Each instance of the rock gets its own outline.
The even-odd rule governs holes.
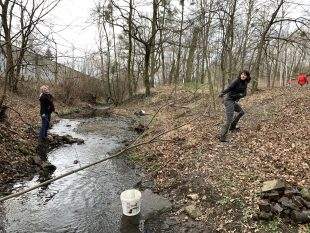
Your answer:
[[[306,207],[305,203],[306,201],[300,196],[293,196],[292,199],[291,199],[294,204],[300,209],[302,209],[305,205]]]
[[[85,143],[86,142],[82,139],[77,139],[77,143],[76,141],[77,145],[81,145]]]
[[[138,116],[145,116],[146,114],[147,113],[143,110],[138,110],[140,111],[136,111],[134,114]]]
[[[194,205],[190,205],[185,207],[185,211],[191,218],[196,219],[202,215],[202,214],[201,210]]]
[[[304,207],[307,209],[310,209],[310,202],[303,199],[302,199]]]
[[[134,130],[138,133],[142,133],[148,129],[148,127],[140,123],[139,125],[138,123],[138,125],[134,127]]]
[[[37,165],[41,166],[43,162],[41,158],[39,157],[41,156],[34,156],[33,158],[33,162]]]
[[[281,191],[280,190],[284,191],[285,187],[285,183],[283,181],[279,180],[270,180],[272,181],[267,181],[263,183],[262,192]]]
[[[305,210],[307,211],[293,211],[292,218],[293,216],[293,218],[297,223],[304,224],[310,223],[310,210]]]
[[[283,198],[280,198],[278,202],[281,203],[282,207],[285,207],[293,210],[297,210],[299,209],[290,199],[286,197],[281,197]]]
[[[163,197],[153,193],[151,190],[147,189],[146,190],[142,192],[141,209],[141,215],[144,220],[146,220],[157,214],[161,213],[170,209],[171,209],[172,205],[170,201],[167,199]]]
[[[80,162],[78,160],[73,160],[75,161],[72,163],[77,164]]]
[[[270,212],[266,212],[262,211],[260,212],[252,217],[252,218],[254,221],[265,220],[270,220],[272,219],[274,215]]]
[[[258,204],[259,206],[260,211],[269,212],[271,211],[271,207],[270,203],[266,200],[260,200]]]
[[[188,198],[195,201],[196,200],[198,200],[199,196],[198,194],[195,193],[187,195]]]
[[[42,167],[43,171],[47,173],[52,173],[56,170],[56,166],[55,166],[50,163],[46,161],[47,162],[43,162]]]
[[[289,188],[285,189],[284,193],[284,197],[285,196],[290,198],[297,195],[301,195],[299,191],[296,187],[292,187],[294,188]]]
[[[302,197],[307,201],[310,201],[310,192],[308,188],[303,188],[300,193],[301,193]]]
[[[84,143],[84,140],[82,139],[74,138],[70,135],[65,135],[61,137],[61,140],[65,142],[67,144],[71,144],[78,143],[76,144],[80,145]]]
[[[272,213],[280,215],[283,211],[283,208],[279,205],[281,204],[276,203],[276,204],[271,205],[271,209]]]
[[[270,200],[271,201],[277,201],[280,197],[281,196],[279,192],[277,191],[271,191],[269,192],[265,192],[261,193],[261,198]]]

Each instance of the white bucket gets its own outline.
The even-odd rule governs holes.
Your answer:
[[[140,210],[141,202],[141,192],[135,189],[129,189],[131,190],[127,190],[121,193],[120,197],[122,204],[123,214],[127,216],[133,216],[139,214]]]

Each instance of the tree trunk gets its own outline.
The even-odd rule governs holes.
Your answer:
[[[149,67],[151,51],[151,47],[150,45],[146,45],[145,48],[144,65],[144,70],[143,74],[144,80],[145,92],[145,96],[150,96],[150,88],[149,71]]]
[[[276,17],[280,9],[284,2],[284,0],[281,0],[277,8],[273,13],[269,22],[265,29],[264,29],[259,41],[259,43],[257,49],[257,55],[254,66],[254,75],[252,85],[252,91],[254,91],[258,90],[258,84],[260,72],[260,68],[262,56],[263,49],[265,44],[267,34],[274,23]]]
[[[14,75],[14,63],[13,54],[12,43],[11,32],[10,23],[8,20],[11,15],[10,15],[12,12],[9,13],[9,5],[10,1],[8,0],[3,1],[5,2],[0,1],[1,6],[2,10],[1,16],[2,26],[4,34],[4,39],[5,41],[4,48],[6,59],[5,76],[5,80],[3,92],[0,102],[1,106],[5,100],[8,85],[11,89],[12,87]],[[13,8],[13,6],[10,7]]]
[[[160,46],[161,60],[162,68],[161,66],[162,74],[162,79],[164,84],[166,84],[167,83],[166,76],[165,58],[164,42],[163,39],[163,30],[160,30],[159,40]],[[164,6],[162,23],[161,27],[163,28],[165,24],[166,10],[166,8],[163,0],[163,8]]]
[[[190,82],[192,77],[193,72],[193,68],[194,54],[196,50],[197,46],[198,36],[200,30],[197,26],[195,29],[194,27],[193,35],[191,43],[189,50],[189,52],[187,60],[185,82]]]
[[[106,25],[103,21],[102,24],[102,25],[105,32],[107,47],[107,76],[108,92],[109,98],[113,98],[113,102],[114,101],[114,97],[112,95],[111,78],[110,75],[111,71],[110,73],[111,61],[111,57],[110,44],[109,35],[107,31]]]
[[[244,68],[245,59],[247,50],[247,46],[249,38],[249,32],[250,26],[252,19],[252,14],[254,6],[254,0],[249,0],[248,5],[249,8],[247,14],[246,26],[243,38],[242,48],[241,55],[241,70],[245,69]]]
[[[177,62],[174,77],[174,83],[178,83],[179,79],[180,70],[181,48],[182,37],[183,31],[184,15],[184,0],[181,0],[181,4],[182,8],[181,13],[181,21],[179,37],[178,46]]]
[[[130,0],[129,3],[129,9],[128,26],[128,52],[127,69],[127,78],[128,78],[127,82],[127,86],[128,90],[129,98],[131,98],[133,94],[132,85],[132,71],[131,67],[132,57],[132,18],[133,4],[133,0]]]

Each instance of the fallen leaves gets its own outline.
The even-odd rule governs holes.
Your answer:
[[[310,185],[309,166],[309,145],[310,123],[309,113],[310,89],[293,89],[280,88],[253,94],[240,102],[247,114],[240,122],[241,132],[230,135],[231,143],[227,144],[219,143],[216,138],[222,123],[224,115],[224,111],[212,111],[211,117],[205,117],[165,136],[164,141],[160,140],[151,145],[147,145],[143,148],[139,149],[138,154],[160,152],[160,156],[154,158],[150,164],[146,161],[145,166],[150,173],[152,166],[156,165],[158,171],[154,177],[159,191],[169,194],[174,198],[179,199],[187,195],[189,187],[200,177],[206,177],[206,182],[193,187],[199,196],[203,196],[207,184],[211,184],[214,189],[220,195],[243,200],[247,207],[254,207],[257,200],[257,193],[263,181],[278,178],[282,178],[292,184]],[[189,106],[191,100],[185,91],[177,91],[176,103],[163,109],[158,115],[157,120],[150,128],[149,135],[151,136],[153,131],[161,129],[165,130],[192,119],[194,115],[181,114],[185,111],[174,106],[184,105]],[[214,213],[203,220],[207,223],[211,219],[224,229],[239,229],[230,224],[230,220],[223,222],[219,216],[225,214],[226,206],[219,207],[208,203],[203,208],[215,208]],[[155,112],[154,106],[158,107],[168,93],[167,88],[159,90],[157,94],[152,100],[152,106],[139,101],[138,108],[144,109],[148,112]],[[242,218],[242,210],[238,209],[234,202],[232,207],[235,211],[233,220],[245,229],[251,229],[255,224]],[[205,107],[204,95],[197,94],[195,101],[196,109],[191,111],[195,114],[202,114]],[[134,102],[126,106],[128,113],[133,112],[136,107]],[[186,188],[179,189],[176,185],[180,183]],[[177,171],[172,174],[168,171]]]

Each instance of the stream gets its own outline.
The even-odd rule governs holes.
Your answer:
[[[125,159],[112,159],[56,181],[46,187],[37,189],[19,197],[8,200],[0,204],[0,233],[27,233],[44,232],[48,233],[95,232],[102,232],[109,233],[119,232],[122,227],[122,210],[119,196],[122,191],[132,187],[141,179],[138,172],[126,163]],[[85,139],[85,144],[79,145],[66,145],[52,151],[48,155],[48,160],[57,167],[52,177],[58,176],[64,173],[99,160],[107,156],[112,152],[122,146],[122,141],[130,139],[134,134],[128,130],[129,125],[126,120],[109,118],[95,118],[84,120],[70,120],[64,119],[53,126],[51,132],[60,135],[68,134],[74,137]],[[15,184],[14,192],[19,191],[37,184],[39,177],[35,176],[31,181]]]

